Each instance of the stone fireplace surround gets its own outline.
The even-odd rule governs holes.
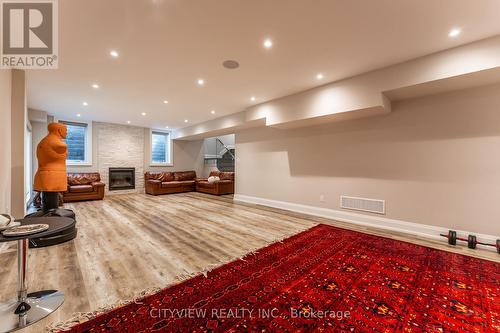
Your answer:
[[[109,123],[94,123],[94,131],[97,131],[97,166],[102,180],[106,185],[106,194],[139,193],[144,191],[144,128],[131,126],[127,126]],[[135,168],[135,189],[109,191],[109,168]]]

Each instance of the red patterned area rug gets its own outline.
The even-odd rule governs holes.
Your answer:
[[[336,332],[500,332],[500,264],[403,242],[323,225],[319,225],[306,231],[209,272],[207,277],[200,275],[168,288],[134,303],[114,309],[91,320],[72,327],[70,332],[311,332],[315,331]]]

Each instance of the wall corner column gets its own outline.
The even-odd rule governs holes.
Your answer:
[[[25,140],[27,128],[27,110],[26,87],[26,78],[24,70],[12,70],[11,101],[11,214],[16,218],[23,218],[26,212],[25,195]]]

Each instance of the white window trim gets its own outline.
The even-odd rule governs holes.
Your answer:
[[[149,128],[149,165],[152,167],[159,167],[174,166],[173,161],[173,148],[172,135],[172,131],[166,130],[159,130]],[[161,133],[165,133],[168,134],[168,140],[169,152],[168,161],[164,163],[157,163],[152,161],[152,136],[153,132]]]
[[[92,166],[92,146],[93,148],[92,141],[92,122],[84,121],[76,119],[72,119],[64,118],[65,119],[54,118],[54,122],[72,122],[77,123],[86,124],[87,126],[85,141],[85,161],[74,161],[66,160],[66,166]]]

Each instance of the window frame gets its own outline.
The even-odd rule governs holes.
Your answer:
[[[163,130],[149,129],[149,163],[151,167],[158,167],[173,166],[173,148],[172,135],[172,131],[167,130]],[[166,146],[169,148],[166,155],[166,162],[159,163],[157,162],[153,162],[153,137],[152,139],[153,134],[162,134],[166,136],[167,140]]]
[[[74,161],[66,159],[66,166],[92,166],[92,146],[93,148],[92,141],[92,122],[88,122],[79,120],[68,119],[64,118],[65,119],[55,119],[56,122],[61,123],[69,123],[86,125],[85,136],[85,161]]]

